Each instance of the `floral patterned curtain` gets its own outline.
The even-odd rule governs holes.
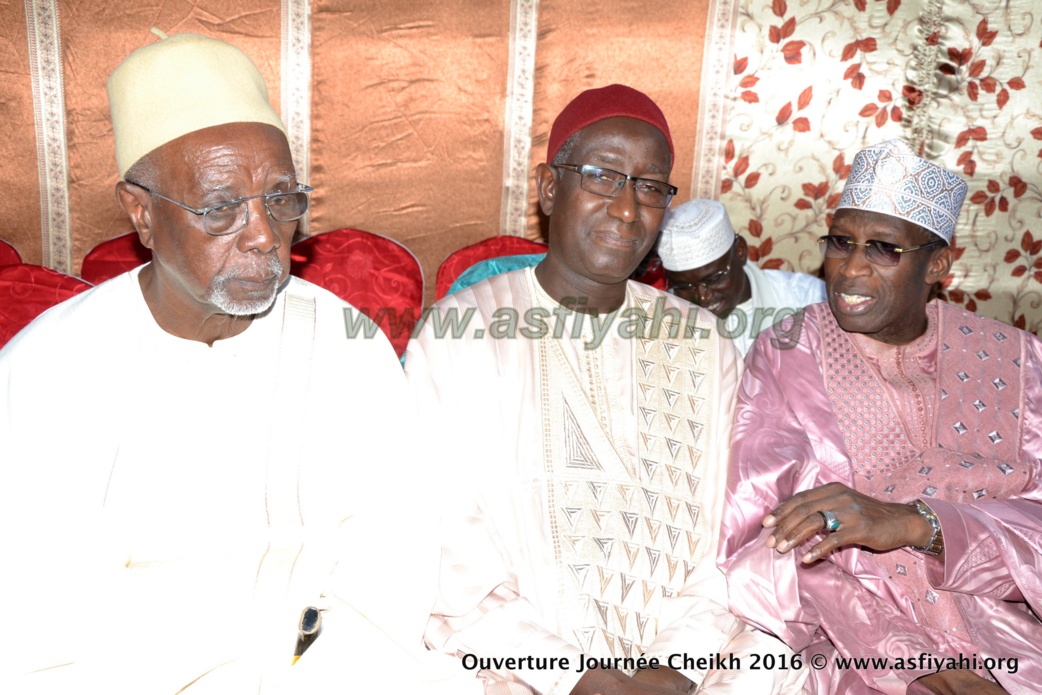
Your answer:
[[[907,0],[802,1],[770,0],[717,1],[715,25],[731,32],[727,86],[703,108],[703,121],[717,111],[722,128],[705,134],[703,147],[716,155],[700,159],[697,195],[720,198],[749,242],[751,257],[763,267],[815,272],[821,264],[815,241],[827,228],[855,153],[864,146],[899,136],[926,157],[964,176],[970,186],[955,237],[956,262],[943,290],[948,300],[1037,333],[1042,329],[1042,36],[1042,20],[1036,0],[977,1]]]
[[[865,145],[900,136],[925,156],[963,174],[971,186],[956,235],[957,263],[944,291],[949,300],[1036,332],[1042,331],[1042,19],[1037,0],[661,0],[650,13],[644,4],[615,0],[591,8],[570,0],[344,3],[340,0],[147,0],[132,7],[79,0],[37,0],[0,5],[0,43],[6,50],[0,167],[11,190],[4,201],[5,225],[0,234],[28,261],[76,274],[84,254],[101,241],[131,229],[112,193],[116,175],[104,85],[110,71],[133,49],[153,39],[148,27],[203,33],[232,41],[255,60],[293,131],[294,154],[316,188],[308,233],[352,227],[394,237],[420,257],[432,302],[436,268],[453,250],[500,233],[538,238],[544,233],[530,172],[545,155],[546,137],[555,114],[580,90],[621,81],[651,94],[669,118],[677,155],[671,179],[681,190],[677,203],[692,197],[719,198],[749,242],[753,258],[763,266],[816,272],[821,263],[814,239],[825,232],[854,154]]]

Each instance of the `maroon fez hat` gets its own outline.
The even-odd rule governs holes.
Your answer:
[[[586,90],[573,99],[562,111],[553,123],[548,142],[547,163],[551,164],[555,156],[566,141],[579,130],[605,119],[615,117],[629,117],[649,123],[662,132],[668,144],[671,156],[675,154],[669,128],[664,115],[658,106],[645,94],[628,86],[617,84],[613,84],[602,88]]]

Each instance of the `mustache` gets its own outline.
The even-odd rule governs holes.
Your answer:
[[[284,267],[279,257],[273,254],[267,257],[266,261],[261,265],[255,268],[245,268],[239,267],[227,269],[220,273],[215,277],[214,282],[219,284],[238,277],[246,277],[269,276],[281,277]]]

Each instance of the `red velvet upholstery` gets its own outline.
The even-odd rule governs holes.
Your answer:
[[[496,236],[462,248],[452,253],[442,262],[437,272],[435,292],[437,300],[445,297],[455,280],[464,272],[478,262],[496,257],[527,254],[547,253],[547,244],[521,237],[509,236]]]
[[[424,290],[423,274],[418,260],[406,247],[389,238],[356,229],[341,229],[302,239],[293,245],[291,253],[293,274],[328,290],[348,302],[374,320],[388,336],[399,356],[403,354],[414,326],[422,310]]]
[[[646,284],[661,290],[665,291],[667,285],[667,281],[664,269],[660,260],[656,254],[651,259],[643,274],[634,279],[641,283]]]
[[[88,282],[39,266],[26,264],[0,265],[0,346],[4,345],[16,334],[44,311],[91,287]]]
[[[96,285],[152,260],[150,250],[140,244],[136,231],[103,242],[94,247],[84,258],[80,274],[83,279]]]
[[[15,264],[21,263],[21,258],[16,249],[12,246],[0,239],[0,266]]]

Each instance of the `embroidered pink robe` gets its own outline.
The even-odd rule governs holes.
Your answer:
[[[732,441],[732,459],[719,557],[727,574],[731,608],[736,614],[783,639],[809,662],[817,654],[825,655],[827,668],[812,671],[806,687],[815,692],[905,692],[911,682],[937,669],[931,665],[907,667],[922,654],[940,657],[1017,658],[1016,668],[994,668],[989,675],[1010,692],[1036,692],[1042,676],[1042,518],[1042,486],[1038,480],[1042,445],[1042,344],[1034,336],[946,304],[932,304],[929,334],[908,347],[873,346],[840,330],[825,303],[808,308],[798,344],[774,340],[773,331],[761,336],[751,354],[740,392]],[[881,554],[850,546],[811,566],[798,561],[807,546],[783,555],[764,546],[763,516],[792,494],[837,481],[893,503],[924,499],[940,518],[946,548],[944,562],[904,548]],[[838,669],[835,656],[887,657],[890,663],[872,668]]]

